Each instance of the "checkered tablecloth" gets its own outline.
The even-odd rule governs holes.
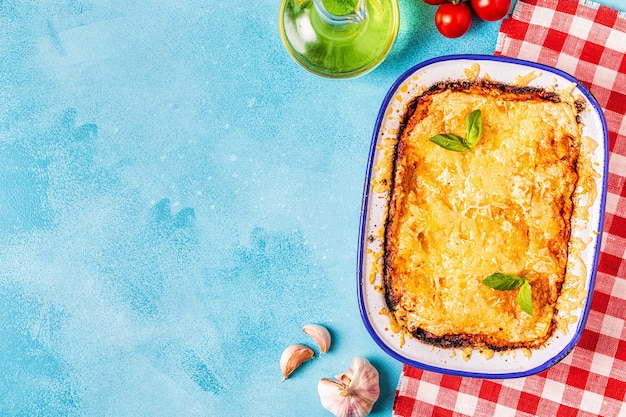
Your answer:
[[[444,375],[405,366],[397,388],[393,411],[394,417],[465,416],[536,416],[581,417],[596,416],[611,417],[626,416],[625,394],[626,390],[626,95],[626,16],[608,7],[582,0],[518,0],[513,13],[502,22],[495,54],[525,59],[556,67],[575,76],[588,87],[603,108],[608,125],[610,146],[607,200],[600,259],[591,308],[586,327],[578,344],[564,360],[546,371],[526,378],[495,380],[475,379]]]

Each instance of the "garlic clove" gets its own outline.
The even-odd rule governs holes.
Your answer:
[[[330,333],[327,328],[321,325],[317,324],[309,324],[304,326],[302,330],[308,335],[316,341],[319,346],[322,353],[326,353],[330,349],[331,341],[331,337]]]
[[[281,355],[280,362],[280,366],[283,376],[283,380],[287,379],[301,364],[313,358],[314,357],[314,353],[312,349],[306,346],[299,344],[293,344],[284,349]]]
[[[357,356],[352,359],[350,369],[341,374],[337,375],[335,380],[327,378],[322,379],[318,384],[318,392],[323,407],[338,417],[363,417],[369,414],[374,404],[378,399],[380,394],[379,381],[379,375],[376,369],[367,359]]]

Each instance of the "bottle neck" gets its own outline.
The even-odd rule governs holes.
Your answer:
[[[362,23],[367,18],[367,11],[366,6],[367,0],[354,0],[354,8],[347,7],[344,5],[331,6],[329,2],[336,2],[336,0],[313,0],[315,10],[320,17],[328,24],[339,26]]]

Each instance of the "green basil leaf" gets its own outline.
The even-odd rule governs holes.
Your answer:
[[[517,297],[517,301],[523,311],[532,316],[533,315],[532,300],[532,290],[530,285],[528,281],[524,279],[524,282],[520,288]]]
[[[466,136],[464,142],[467,146],[471,148],[475,146],[478,142],[482,134],[482,123],[481,110],[477,109],[466,116]]]
[[[464,139],[457,135],[449,133],[451,134],[439,134],[430,138],[429,140],[434,143],[448,150],[459,152],[463,152],[469,150],[469,147],[464,143]]]
[[[526,282],[526,278],[521,278],[515,275],[499,273],[494,273],[483,280],[482,283],[487,286],[493,289],[506,291],[515,289],[520,287]]]

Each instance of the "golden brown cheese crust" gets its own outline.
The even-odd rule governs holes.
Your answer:
[[[562,100],[558,94],[532,87],[517,87],[480,80],[475,82],[457,81],[435,85],[412,102],[397,146],[390,195],[389,213],[385,233],[384,280],[387,302],[398,323],[417,338],[444,347],[486,347],[496,350],[541,346],[555,330],[556,303],[566,271],[573,205],[572,197],[578,177],[576,169],[582,131],[578,116],[580,109],[576,104]],[[446,150],[428,140],[439,132],[465,136],[465,116],[475,109],[482,111],[483,134],[479,142],[471,151],[460,153]],[[533,316],[524,313],[516,302],[517,291],[497,291],[482,285],[482,279],[496,272],[527,277],[532,287]]]

